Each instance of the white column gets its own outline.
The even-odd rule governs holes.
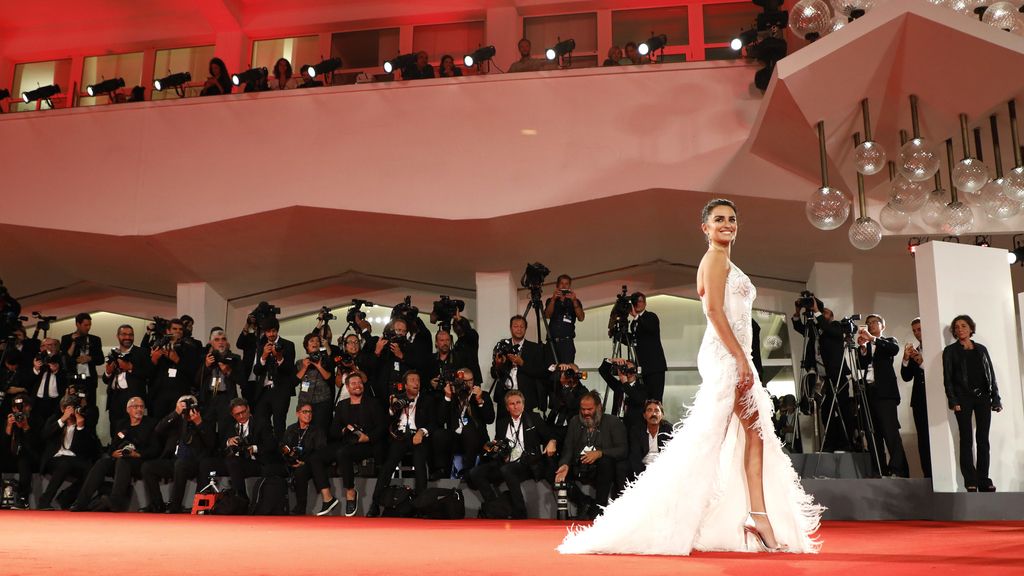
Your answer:
[[[480,365],[485,374],[490,367],[492,346],[500,339],[509,337],[509,319],[517,313],[517,285],[510,270],[499,272],[476,272],[477,329],[480,336],[479,356]]]
[[[816,262],[812,268],[807,285],[810,290],[832,310],[837,320],[854,312],[853,285],[853,265],[849,263],[830,263]]]
[[[486,14],[485,32],[486,36],[486,44],[495,46],[496,54],[492,61],[503,70],[507,70],[508,66],[519,59],[517,45],[522,33],[521,22],[517,9],[513,6],[505,6],[487,9]]]
[[[193,329],[193,337],[205,344],[208,340],[209,332],[212,327],[219,326],[226,329],[227,313],[227,301],[206,283],[199,282],[197,283],[182,283],[177,285],[177,312],[179,317],[186,314],[192,317],[195,321]],[[229,336],[229,342],[233,340]]]
[[[953,340],[948,328],[953,318],[960,314],[970,315],[977,325],[975,340],[987,348],[992,360],[1004,408],[1001,413],[993,413],[990,436],[991,452],[990,477],[1000,491],[1021,491],[1024,487],[1018,441],[1024,434],[1024,413],[1019,365],[1014,296],[1006,250],[933,241],[922,245],[916,251],[917,280],[926,378],[933,485],[935,492],[953,492],[964,487],[958,464],[958,434],[954,413],[949,409],[943,386],[942,349]]]

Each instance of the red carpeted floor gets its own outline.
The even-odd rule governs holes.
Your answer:
[[[689,557],[601,556],[560,556],[554,549],[565,533],[566,524],[552,521],[524,521],[516,522],[469,520],[452,522],[331,517],[217,517],[0,511],[0,575],[52,574],[113,576],[117,574],[195,576],[205,575],[372,574],[414,576],[468,574],[592,575],[641,576],[664,574],[727,574],[732,575],[793,574],[877,576],[923,574],[1024,574],[1024,522],[825,522],[821,532],[824,543],[821,555],[811,556],[780,554],[696,553]]]

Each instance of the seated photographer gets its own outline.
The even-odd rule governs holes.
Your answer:
[[[134,346],[134,329],[129,325],[125,324],[118,327],[117,332],[118,348],[112,349],[110,354],[106,357],[104,371],[102,378],[107,387],[107,395],[106,408],[110,422],[110,430],[114,431],[124,417],[121,407],[126,406],[133,397],[141,397],[146,394],[151,365],[149,355],[141,348]]]
[[[322,494],[323,504],[317,516],[326,515],[338,505],[338,500],[332,496],[325,464],[322,455],[327,448],[327,438],[324,429],[319,427],[314,420],[314,410],[311,404],[300,400],[296,410],[297,422],[287,427],[280,444],[280,450],[292,479],[292,487],[297,502],[291,512],[292,515],[305,515],[308,507],[308,484],[312,479],[316,488]]]
[[[275,318],[268,318],[261,323],[264,333],[260,341],[260,351],[253,369],[256,381],[252,411],[255,418],[271,428],[273,435],[278,438],[283,433],[291,397],[295,395],[295,357],[296,353],[294,343],[279,336],[279,321]]]
[[[624,483],[627,449],[626,431],[620,419],[610,414],[603,414],[601,398],[596,392],[588,392],[580,402],[579,414],[570,421],[567,437],[559,457],[559,465],[554,478],[554,484],[568,483],[570,501],[574,501],[580,511],[577,517],[593,519],[600,513],[599,507],[607,505],[613,485]],[[596,497],[592,498],[582,493],[576,483],[595,484]]]
[[[431,449],[433,456],[432,476],[440,477],[453,469],[453,459],[456,454],[462,455],[462,465],[458,478],[465,478],[475,465],[484,445],[488,440],[487,426],[495,421],[495,409],[490,397],[475,380],[472,371],[467,367],[455,371],[450,379],[446,379],[442,389],[443,399],[438,405],[436,430],[431,439]]]
[[[160,450],[155,459],[144,462],[141,469],[148,505],[141,511],[157,513],[166,512],[174,514],[183,512],[182,502],[188,480],[193,479],[202,482],[203,478],[197,479],[200,459],[206,457],[213,450],[214,422],[203,419],[194,396],[186,395],[179,398],[174,409],[156,424],[154,434]],[[159,485],[161,479],[173,479],[169,503],[164,502]]]
[[[396,389],[389,399],[389,407],[388,411],[391,421],[389,428],[389,440],[386,458],[379,468],[379,473],[375,487],[373,501],[367,514],[368,518],[380,515],[381,496],[389,485],[392,476],[406,454],[412,453],[415,471],[415,491],[421,494],[426,487],[428,478],[427,465],[429,450],[426,440],[434,429],[434,404],[420,394],[420,375],[414,371],[409,371],[402,375],[402,390]]]
[[[175,318],[170,320],[166,333],[162,338],[158,338],[151,344],[150,359],[153,369],[153,376],[150,388],[149,397],[155,414],[165,414],[173,410],[177,399],[181,396],[191,393],[197,366],[197,352],[191,346],[186,346],[183,339],[184,333],[183,325],[180,319]]]
[[[42,437],[45,447],[40,468],[42,472],[51,474],[50,481],[37,502],[37,510],[53,510],[52,501],[66,478],[75,478],[74,483],[58,497],[62,508],[69,508],[77,495],[98,451],[99,445],[95,430],[98,419],[98,409],[87,404],[87,391],[78,391],[75,386],[69,386],[66,393],[60,400],[58,413],[51,415],[42,430]]]
[[[199,403],[203,408],[204,417],[213,424],[229,423],[231,419],[229,406],[231,399],[238,397],[240,382],[236,379],[240,376],[242,358],[232,352],[225,332],[218,328],[211,332],[209,345],[203,352],[200,368],[197,372],[196,385]]]
[[[109,511],[120,512],[126,510],[129,504],[132,478],[140,478],[144,459],[155,456],[155,420],[145,415],[145,405],[141,397],[136,396],[128,399],[126,409],[128,418],[120,421],[111,436],[112,440],[109,451],[93,464],[74,503],[71,507],[70,511]],[[113,477],[113,487],[109,497],[102,497],[94,504],[93,499],[97,494],[104,480],[109,476]]]
[[[551,400],[551,409],[547,414],[546,422],[552,435],[560,445],[564,444],[569,421],[579,413],[579,406],[580,400],[589,390],[579,382],[586,374],[581,372],[575,364],[562,364],[553,368],[555,376],[559,381]]]
[[[575,322],[584,320],[585,314],[581,301],[577,297],[571,286],[572,278],[568,275],[562,274],[557,278],[555,287],[551,297],[546,300],[544,310],[544,317],[548,322],[548,337],[554,348],[557,363],[571,364],[575,362],[576,351],[574,342],[575,336]]]
[[[867,396],[875,431],[874,441],[882,461],[882,476],[909,477],[909,469],[901,439],[897,410],[901,399],[894,367],[894,357],[901,352],[899,343],[895,338],[884,336],[885,320],[875,313],[865,317],[866,327],[861,328],[857,335],[857,342],[859,346],[859,363],[866,372]],[[884,456],[882,450],[883,443],[888,456],[888,461]]]
[[[540,344],[525,339],[529,322],[521,315],[515,315],[510,320],[510,328],[511,338],[499,341],[494,347],[491,376],[494,380],[493,390],[499,416],[503,415],[506,407],[503,399],[508,390],[520,390],[523,394],[527,411],[546,410],[547,391],[542,395],[546,402],[540,406],[540,388],[547,385],[542,383],[547,377],[544,361],[544,351]]]
[[[218,449],[223,451],[223,465],[231,479],[231,487],[239,496],[248,497],[245,482],[245,478],[257,476],[283,476],[285,471],[278,449],[278,443],[268,423],[253,418],[248,402],[243,398],[235,398],[229,403],[234,426],[218,427]],[[200,470],[209,472],[211,462],[205,460]],[[219,469],[219,465],[212,469]]]
[[[17,494],[14,506],[17,509],[28,509],[28,499],[32,490],[32,478],[34,471],[38,470],[41,459],[42,445],[42,421],[33,414],[31,398],[25,394],[18,394],[12,398],[10,411],[6,419],[4,450],[9,450],[9,455],[14,461],[14,467],[18,474]]]
[[[547,460],[555,456],[558,444],[539,415],[525,411],[525,398],[520,390],[509,390],[504,396],[504,414],[498,417],[495,428],[495,440],[485,444],[482,462],[470,472],[470,485],[479,491],[485,502],[496,500],[499,496],[496,487],[505,482],[513,503],[513,516],[518,519],[526,519],[527,511],[521,485],[522,481],[531,479],[539,481],[548,477],[550,468]]]
[[[59,342],[55,339],[47,338],[42,341],[39,353],[32,359],[32,377],[35,383],[31,392],[33,399],[33,410],[37,417],[44,421],[58,411],[60,399],[64,396],[68,385],[59,350]]]
[[[308,403],[312,406],[313,414],[313,421],[319,429],[325,430],[329,427],[332,416],[334,403],[334,395],[333,376],[329,351],[321,349],[321,337],[315,334],[307,334],[303,340],[303,347],[307,356],[296,363],[296,377],[299,381],[298,404]]]
[[[645,401],[643,413],[644,421],[628,429],[629,438],[628,447],[629,474],[633,478],[644,472],[646,468],[660,452],[673,433],[672,425],[664,419],[663,407],[660,401],[652,399]]]
[[[365,394],[366,382],[366,375],[359,371],[352,371],[346,377],[345,384],[348,394],[347,398],[338,402],[328,437],[331,443],[329,450],[333,450],[346,493],[345,516],[354,516],[357,510],[357,494],[355,488],[355,472],[354,463],[373,457],[377,462],[384,462],[385,438],[387,423],[382,408],[376,401]]]
[[[615,398],[624,397],[624,403],[623,422],[628,431],[640,425],[646,420],[645,407],[649,398],[644,379],[638,376],[638,367],[634,362],[621,358],[606,359],[606,357],[599,368],[599,373],[607,384],[615,393]]]

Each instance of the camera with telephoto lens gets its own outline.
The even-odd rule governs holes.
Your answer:
[[[622,285],[621,290],[616,296],[616,300],[610,313],[608,334],[613,340],[623,342],[627,341],[629,337],[629,318],[634,304],[628,293],[627,285]]]
[[[105,361],[106,363],[111,364],[116,364],[118,360],[128,361],[128,354],[122,352],[117,348],[112,348]]]
[[[452,321],[457,313],[465,310],[465,302],[462,300],[453,299],[446,295],[440,295],[438,300],[433,303],[433,307],[431,315],[431,322],[440,325],[443,330],[450,331]]]
[[[858,321],[862,319],[862,314],[853,314],[838,321],[840,325],[842,333],[846,336],[853,337],[859,332],[859,328],[856,323]]]
[[[55,354],[51,354],[44,350],[37,353],[36,359],[40,361],[44,366],[51,363],[58,363],[59,357]]]
[[[498,341],[495,346],[493,352],[493,357],[512,355],[520,355],[520,345],[514,345],[510,339],[504,339]]]
[[[411,304],[412,297],[408,295],[403,299],[403,301],[395,305],[392,310],[391,317],[393,319],[399,318],[405,321],[407,326],[411,330],[414,322],[416,321],[419,313],[419,309]]]
[[[15,422],[20,424],[26,421],[29,415],[25,411],[25,399],[22,397],[16,397],[12,402],[12,412]]]
[[[563,386],[571,386],[577,383],[581,380],[586,380],[588,375],[587,371],[577,371],[575,368],[569,367],[561,371],[561,374],[565,376],[571,380],[568,384],[563,384]]]
[[[381,338],[389,344],[398,344],[401,349],[408,341],[404,335],[398,335],[392,326],[389,326],[384,329]]]
[[[184,399],[183,401],[185,405],[181,416],[187,420],[189,417],[191,412],[196,409],[196,398],[189,396]]]
[[[511,455],[513,447],[513,443],[511,439],[505,438],[487,442],[484,446],[484,452],[488,457],[502,461],[507,460]]]
[[[295,446],[290,446],[286,444],[281,446],[282,455],[287,465],[293,466],[302,461],[305,454],[304,446],[301,442]]]
[[[318,350],[309,354],[308,357],[311,363],[317,363],[323,360],[327,356],[327,352],[322,350]]]
[[[173,342],[173,337],[169,334],[162,334],[162,335],[155,337],[150,346],[151,350],[168,349],[172,346]]]
[[[153,338],[162,338],[167,332],[170,326],[170,321],[164,318],[154,315],[151,330]]]
[[[366,434],[358,424],[350,424],[342,430],[342,440],[344,444],[356,444],[359,442],[360,434]]]
[[[229,454],[236,457],[248,455],[248,448],[252,445],[248,436],[234,436],[237,440],[237,445],[229,447]]]
[[[211,348],[209,354],[214,358],[214,363],[220,363],[229,364],[238,360],[240,357],[227,350],[226,349],[223,353],[216,349]]]
[[[813,293],[805,290],[800,292],[800,297],[796,300],[796,304],[798,308],[804,308],[809,310],[815,306],[816,299]]]
[[[539,288],[544,282],[546,278],[550,273],[549,268],[538,262],[533,263],[528,263],[524,272],[521,278],[521,286],[525,288]]]
[[[249,316],[254,319],[259,328],[264,329],[269,321],[275,319],[281,312],[280,308],[272,305],[265,301],[261,301],[250,313]]]
[[[331,308],[326,306],[322,306],[318,314],[317,319],[321,322],[325,324],[332,320],[336,320],[338,318],[332,312]]]
[[[369,307],[373,307],[374,303],[366,300],[356,299],[352,299],[352,307],[348,309],[346,316],[346,323],[354,325],[357,320],[365,320],[366,316],[365,312],[360,309],[364,306]]]
[[[637,365],[628,363],[620,364],[613,363],[611,366],[611,373],[615,376],[623,375],[630,376],[636,375],[642,372],[642,368]]]
[[[565,481],[559,482],[554,485],[556,500],[556,516],[558,520],[569,520],[569,508],[568,487]]]

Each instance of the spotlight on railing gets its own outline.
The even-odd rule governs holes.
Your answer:
[[[472,67],[481,64],[486,61],[490,60],[496,55],[496,50],[494,46],[488,46],[479,48],[472,53],[464,56],[464,63],[466,67]]]
[[[154,88],[158,91],[162,91],[171,88],[176,88],[190,82],[192,78],[190,72],[180,72],[171,74],[163,78],[154,81]]]
[[[106,80],[96,84],[88,86],[86,91],[89,96],[94,96],[111,93],[117,90],[117,89],[125,87],[125,80],[119,77]]]

